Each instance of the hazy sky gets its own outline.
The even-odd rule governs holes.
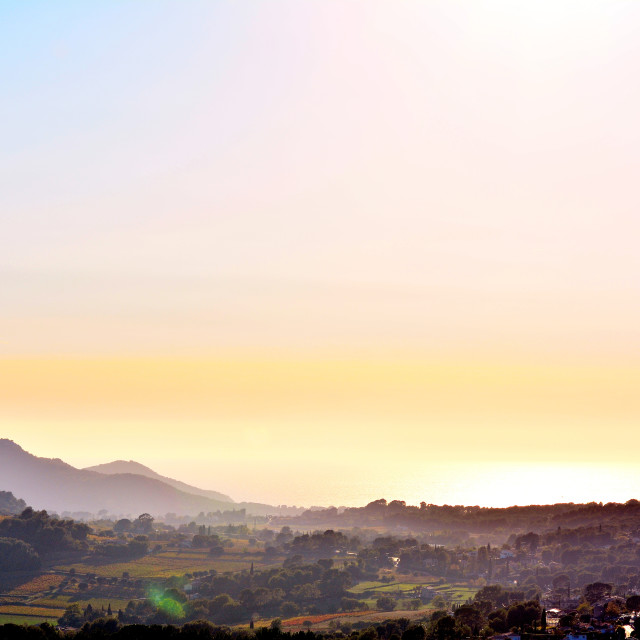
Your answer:
[[[432,501],[500,503],[567,499],[628,499],[639,478],[624,453],[636,447],[640,411],[640,119],[640,3],[611,0],[456,2],[367,1],[141,2],[5,2],[0,9],[0,414],[2,432],[38,455],[57,456],[78,465],[132,457],[162,472],[240,497],[288,503],[350,503],[382,497]]]

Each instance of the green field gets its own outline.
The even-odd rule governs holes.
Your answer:
[[[386,584],[380,587],[376,587],[374,590],[378,592],[389,593],[393,593],[402,592],[402,593],[414,591],[416,587],[420,587],[423,586],[419,584],[405,583],[389,583],[391,584]]]
[[[384,593],[409,592],[413,591],[417,587],[423,587],[422,583],[418,583],[396,582],[392,583],[374,582],[362,582],[349,590],[353,593],[380,592]]]
[[[199,571],[214,569],[219,572],[232,571],[239,571],[250,568],[252,561],[257,568],[265,566],[262,555],[240,554],[226,554],[218,558],[212,558],[203,552],[184,553],[173,551],[169,551],[126,562],[107,564],[100,564],[78,563],[70,565],[63,565],[55,568],[66,571],[73,569],[79,574],[94,573],[99,576],[110,577],[121,577],[124,572],[128,572],[131,578],[152,578],[157,577],[164,578],[174,575],[182,575]]]
[[[55,595],[47,595],[30,601],[29,604],[37,606],[66,608],[70,603],[73,597],[72,595],[66,594],[59,594]]]
[[[26,605],[0,605],[0,615],[29,615],[51,617],[60,617],[65,610],[59,608],[58,609],[45,607],[37,607]]]
[[[77,603],[84,609],[89,603],[95,609],[99,609],[103,606],[107,608],[110,603],[113,611],[124,609],[130,600],[116,597],[102,597],[98,596],[94,597],[84,594],[77,596],[63,594],[58,596],[41,598],[31,601],[28,605],[35,606],[58,608],[64,609],[72,603]]]
[[[473,598],[478,590],[477,588],[472,588],[461,586],[454,586],[448,589],[437,589],[438,594],[443,596],[448,601],[458,604],[466,602],[466,600]]]
[[[477,588],[464,585],[451,584],[447,583],[439,584],[435,584],[433,578],[428,582],[424,581],[416,582],[397,582],[387,583],[376,581],[366,582],[362,582],[349,589],[352,594],[368,596],[365,601],[371,606],[377,598],[377,594],[388,594],[393,595],[399,592],[406,598],[410,598],[413,590],[417,587],[430,586],[436,594],[441,596],[447,601],[456,604],[461,604],[474,597]]]
[[[374,610],[376,609],[376,602],[377,598],[367,598],[359,601],[367,605],[368,605],[369,609]]]
[[[376,590],[380,587],[389,585],[385,583],[374,581],[365,581],[359,583],[350,589],[348,590],[352,593],[356,594],[363,593],[370,590]]]
[[[57,617],[27,616],[10,615],[0,614],[0,625],[6,624],[27,625],[37,625],[46,622],[55,625],[57,621]]]

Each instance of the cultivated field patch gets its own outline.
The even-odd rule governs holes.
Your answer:
[[[20,585],[13,588],[10,592],[11,595],[31,595],[39,593],[58,586],[64,580],[64,576],[56,574],[41,574]]]
[[[0,614],[0,625],[8,624],[25,625],[38,625],[44,622],[47,622],[54,625],[57,621],[57,617],[43,616],[33,616],[27,615],[23,616],[3,614]]]
[[[356,618],[363,615],[367,615],[371,613],[370,611],[355,611],[351,612],[344,612],[315,615],[299,616],[282,621],[282,627],[302,627],[306,621],[314,625],[321,624],[331,620],[352,617]]]
[[[211,558],[204,554],[182,554],[175,552],[165,552],[148,556],[127,562],[107,564],[100,564],[80,563],[57,567],[59,569],[67,571],[74,568],[77,574],[94,573],[99,576],[108,577],[121,577],[126,572],[132,578],[150,578],[157,577],[164,578],[174,575],[182,575],[199,571],[214,569],[219,572],[248,570],[253,562],[256,567],[265,566],[262,560],[262,556],[240,555],[227,555],[220,558]]]
[[[42,616],[59,617],[64,613],[64,609],[55,609],[43,607],[35,607],[24,605],[25,606],[17,605],[0,605],[0,614],[17,615],[25,615]]]

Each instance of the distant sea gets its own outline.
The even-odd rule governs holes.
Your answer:
[[[632,498],[640,499],[640,472],[629,465],[610,467],[606,465],[566,463],[559,464],[505,463],[452,464],[426,462],[421,468],[406,468],[403,472],[372,468],[369,473],[328,467],[314,474],[287,479],[277,476],[261,478],[260,491],[243,492],[243,496],[234,495],[234,499],[248,499],[280,504],[311,506],[362,506],[375,499],[402,500],[408,504],[419,505],[421,501],[434,504],[473,505],[504,507],[513,505],[544,504],[560,502],[625,502]]]

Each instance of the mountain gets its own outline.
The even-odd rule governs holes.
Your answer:
[[[11,492],[22,497],[33,508],[61,512],[82,512],[97,513],[104,508],[111,515],[126,515],[135,517],[146,512],[158,517],[169,513],[194,516],[198,513],[246,509],[247,515],[262,516],[278,515],[295,516],[306,510],[301,507],[274,506],[260,503],[246,502],[235,503],[227,496],[216,492],[199,489],[176,480],[166,478],[136,462],[118,461],[87,469],[78,469],[58,459],[37,457],[27,452],[14,442],[7,439],[0,439],[0,491]]]
[[[175,479],[169,478],[161,475],[149,468],[135,461],[130,461],[118,460],[113,462],[96,465],[84,469],[88,471],[94,471],[99,473],[112,475],[125,473],[138,475],[159,480],[179,490],[190,494],[202,496],[217,501],[232,503],[234,502],[230,497],[219,492],[197,488]],[[227,508],[232,508],[229,504]]]
[[[0,489],[18,495],[34,508],[58,511],[87,511],[93,513],[105,508],[111,514],[129,514],[135,517],[145,512],[155,515],[163,515],[169,512],[184,515],[194,515],[200,512],[208,512],[243,507],[222,500],[218,500],[180,490],[155,477],[131,473],[101,473],[91,470],[78,469],[60,460],[37,457],[27,452],[11,440],[0,438]],[[271,513],[278,511],[271,507]],[[268,509],[268,505],[260,505]]]

